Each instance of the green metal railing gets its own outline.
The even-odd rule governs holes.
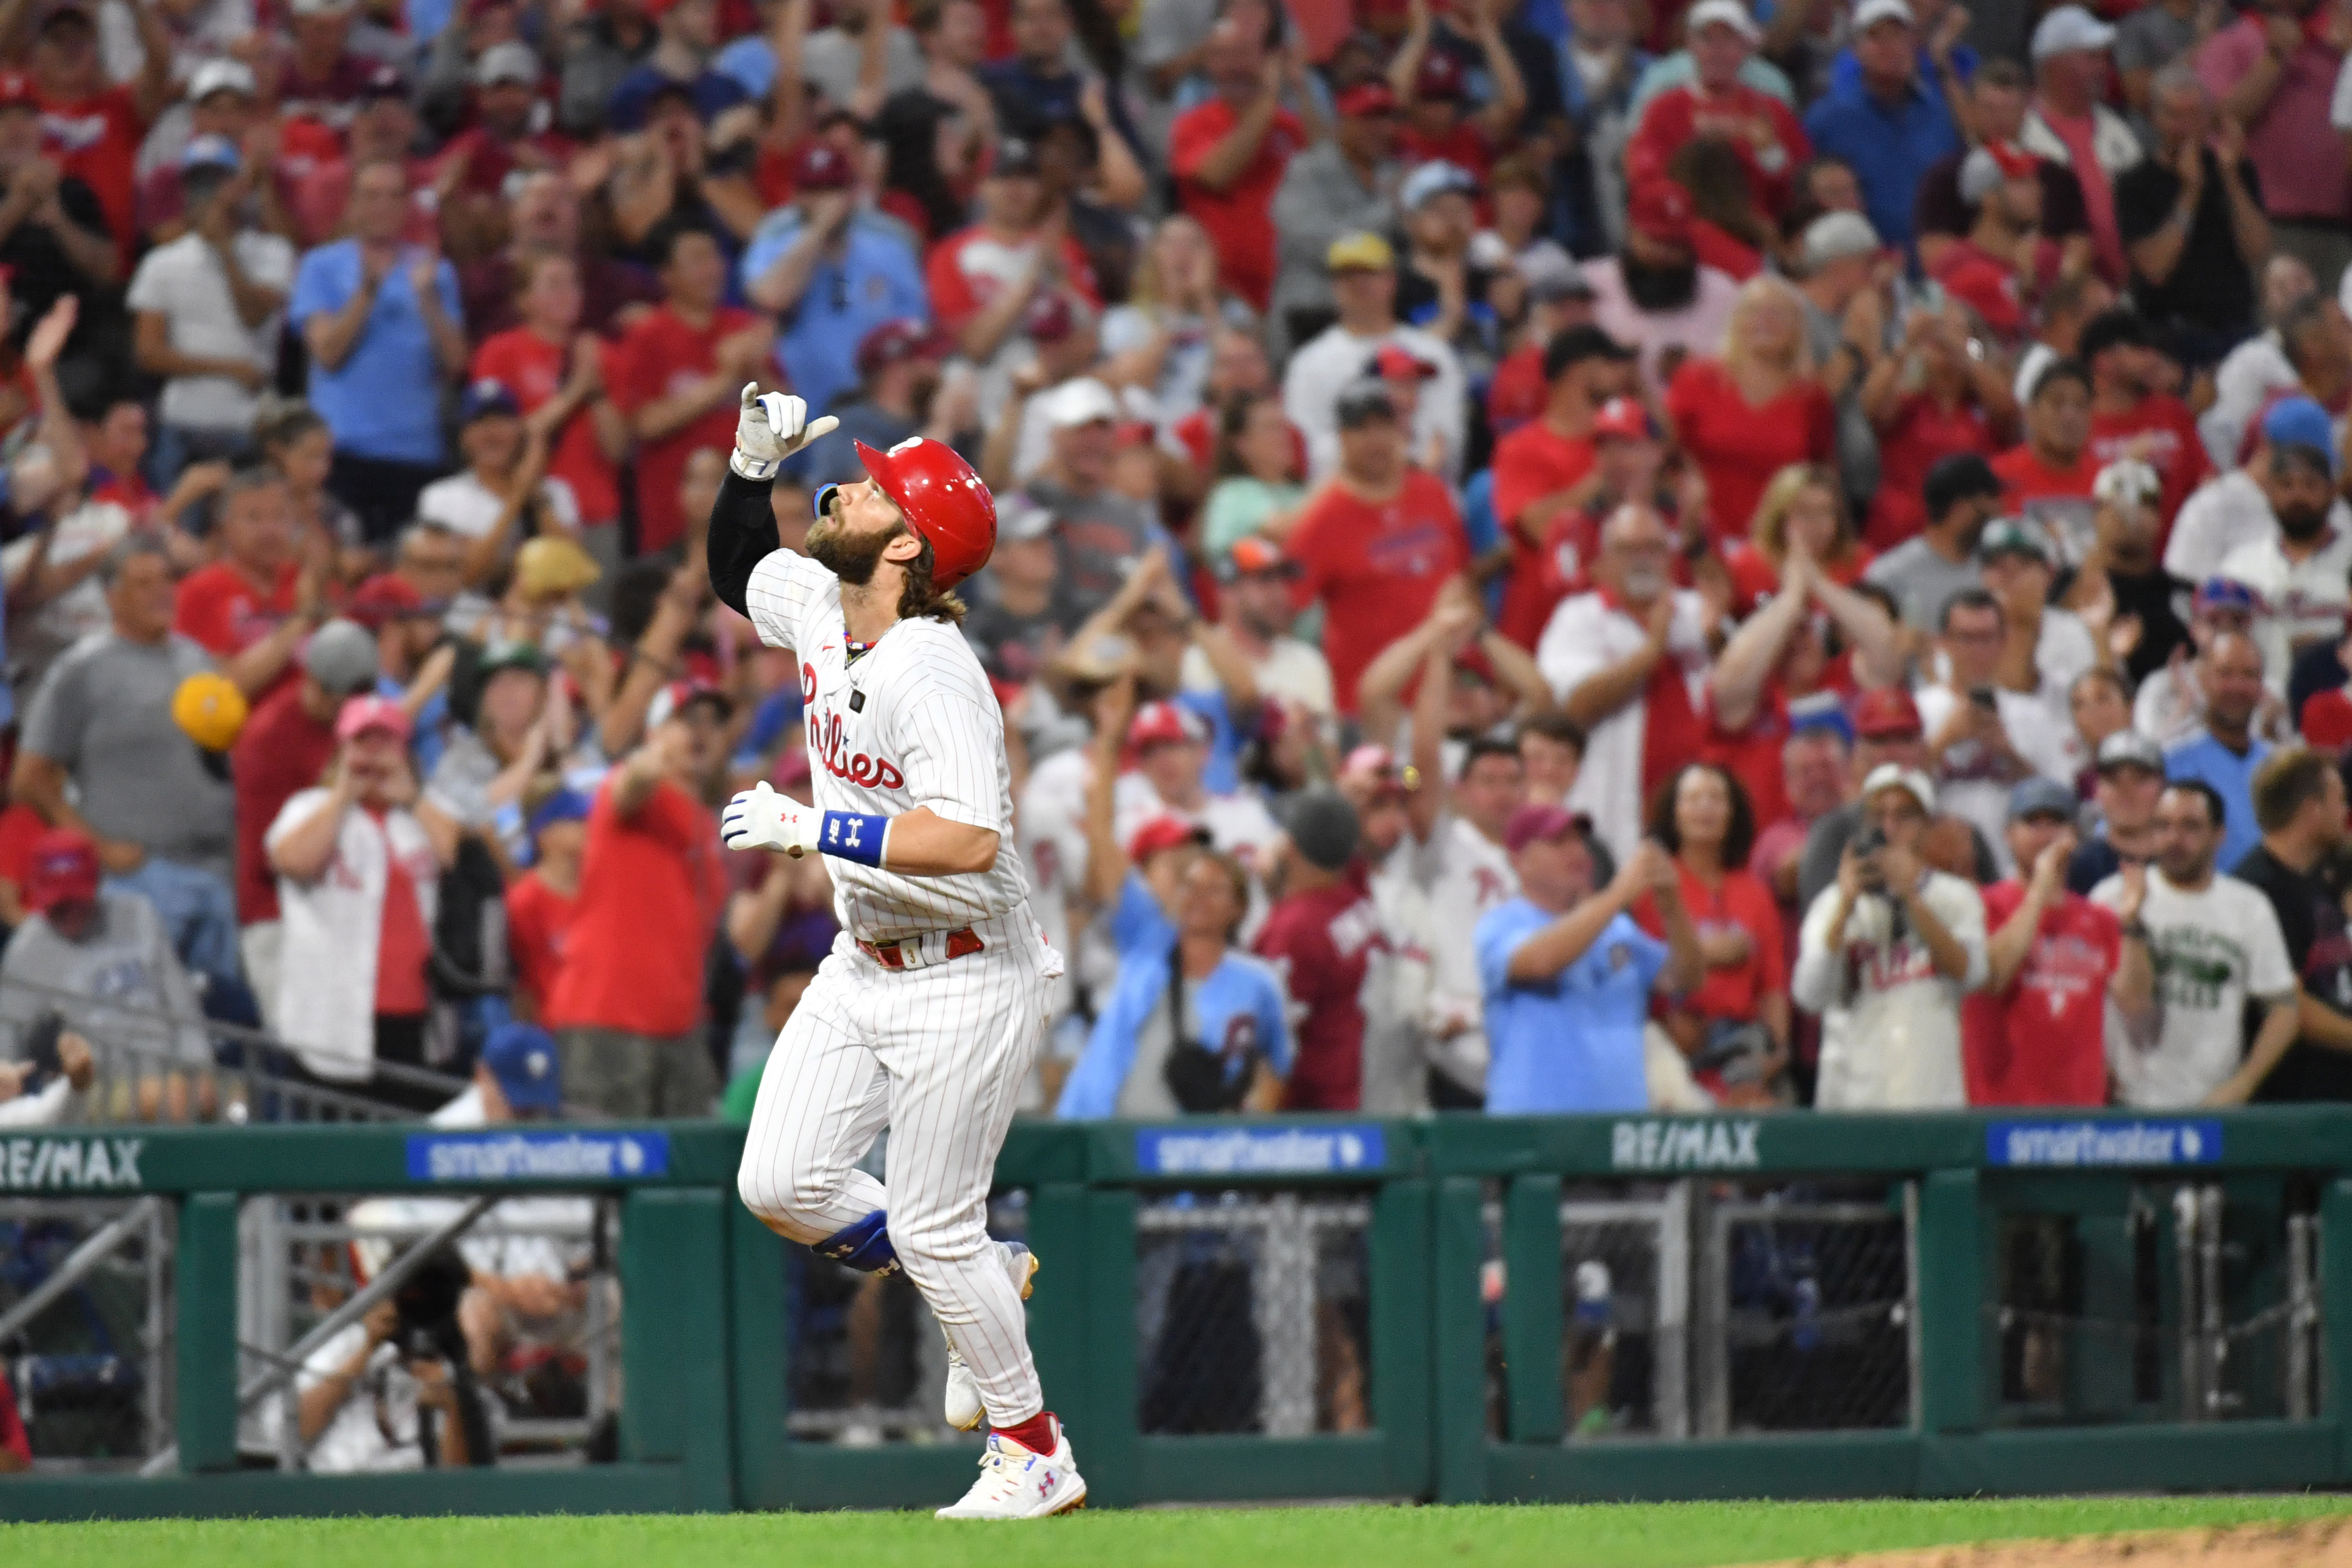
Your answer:
[[[2070,1215],[2094,1263],[2119,1244],[2131,1191],[2220,1183],[2257,1213],[2316,1207],[2318,1300],[2352,1304],[2352,1114],[2265,1109],[2200,1118],[1774,1117],[1470,1119],[1383,1124],[1327,1120],[1016,1125],[998,1166],[999,1186],[1026,1192],[1030,1245],[1045,1258],[1029,1328],[1051,1404],[1072,1430],[1097,1505],[1279,1497],[1414,1497],[1444,1500],[1886,1495],[2326,1486],[2352,1483],[2352,1305],[2324,1316],[2315,1407],[2292,1417],[2183,1422],[2163,1408],[2107,1408],[2095,1389],[2069,1417],[2021,1426],[2001,1408],[1997,1326],[1988,1319],[2004,1215]],[[708,1122],[457,1136],[412,1126],[264,1126],[228,1130],[79,1129],[0,1139],[0,1196],[163,1196],[176,1208],[174,1475],[37,1476],[0,1482],[0,1519],[174,1515],[702,1510],[936,1505],[969,1481],[973,1450],[950,1445],[851,1448],[788,1436],[787,1250],[735,1198],[741,1131]],[[253,1194],[548,1192],[604,1192],[619,1201],[624,1398],[619,1463],[589,1467],[334,1477],[241,1468],[237,1447],[238,1205]],[[1693,1183],[1709,1192],[1799,1178],[1883,1184],[1909,1234],[1910,1418],[1881,1430],[1584,1442],[1563,1439],[1562,1198],[1589,1184]],[[1292,1437],[1152,1435],[1139,1429],[1137,1301],[1138,1208],[1172,1191],[1339,1192],[1368,1198],[1370,1431]],[[1490,1346],[1500,1346],[1500,1416],[1489,1417]],[[1498,1260],[1509,1283],[1496,1301],[1481,1285]]]

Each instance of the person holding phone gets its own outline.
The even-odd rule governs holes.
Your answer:
[[[1822,1016],[1822,1033],[1814,1104],[1818,1110],[1960,1110],[1967,1102],[1958,1019],[1959,998],[1983,983],[1987,971],[1984,909],[1976,889],[1966,880],[1929,868],[1921,852],[1938,792],[1925,773],[1914,769],[1885,763],[1863,782],[1864,831],[1841,856],[1837,882],[1816,897],[1805,916],[1790,991],[1799,1007]]]
[[[2037,692],[2017,691],[2000,683],[2000,668],[2010,619],[2000,600],[1985,588],[1969,588],[1953,595],[1940,612],[1938,647],[1949,673],[1942,683],[1920,689],[1916,699],[1934,777],[1947,809],[1977,828],[1992,848],[2001,877],[2017,874],[2006,840],[2009,792],[2018,782],[2036,774],[2070,784],[2081,768],[2078,744],[2063,710]],[[1987,552],[2011,534],[2025,536],[2014,524],[1987,531]]]

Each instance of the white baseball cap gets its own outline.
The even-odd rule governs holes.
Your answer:
[[[2082,51],[2105,51],[2111,47],[2116,36],[2115,27],[2101,21],[2081,5],[2063,5],[2047,14],[2034,29],[2029,51],[2036,63],[2053,55]]]
[[[233,58],[217,57],[205,60],[195,68],[189,79],[185,98],[192,103],[200,103],[214,93],[224,90],[234,91],[249,100],[257,95],[257,80],[249,65]]]
[[[1907,26],[1916,26],[1916,16],[1906,0],[1862,0],[1852,16],[1852,30],[1858,35],[1882,20],[1896,20]]]
[[[1876,254],[1882,247],[1878,237],[1866,217],[1851,212],[1832,211],[1813,220],[1803,231],[1801,248],[1803,265],[1809,272],[1838,260]]]
[[[1880,764],[1868,774],[1863,784],[1861,798],[1865,802],[1885,788],[1900,788],[1910,794],[1924,811],[1931,813],[1937,808],[1934,785],[1923,772],[1891,763]]]
[[[1694,37],[1706,26],[1716,25],[1727,26],[1752,45],[1761,40],[1761,29],[1740,0],[1701,0],[1686,14],[1685,37]]]
[[[1046,395],[1045,416],[1050,429],[1066,429],[1105,420],[1116,422],[1121,416],[1122,408],[1116,395],[1103,383],[1091,377],[1077,377],[1060,384]]]

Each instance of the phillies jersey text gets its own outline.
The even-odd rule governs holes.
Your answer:
[[[779,549],[755,567],[745,595],[751,620],[766,646],[793,648],[799,663],[814,804],[819,810],[895,816],[924,806],[941,818],[996,832],[1000,837],[994,865],[985,872],[915,879],[835,857],[828,865],[836,890],[836,916],[859,941],[880,942],[956,928],[1014,910],[1027,894],[1012,831],[1013,813],[1001,709],[978,659],[954,626],[929,619],[898,621],[854,666],[849,664],[837,577],[807,557]]]

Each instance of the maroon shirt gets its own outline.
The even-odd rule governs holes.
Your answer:
[[[331,722],[315,720],[300,705],[303,681],[289,679],[256,708],[229,753],[235,784],[236,899],[241,924],[277,921],[280,915],[276,875],[268,864],[264,837],[289,798],[320,782],[337,748]]]
[[[1387,946],[1380,918],[1358,872],[1338,886],[1289,895],[1273,908],[1255,943],[1255,951],[1283,973],[1295,1020],[1296,1054],[1282,1108],[1292,1110],[1354,1110],[1360,1103],[1365,1015],[1361,997],[1371,953]]]

